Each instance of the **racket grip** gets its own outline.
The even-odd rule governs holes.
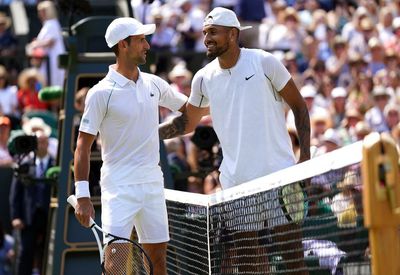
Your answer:
[[[71,195],[67,198],[67,202],[75,209],[77,204],[77,199],[75,195]],[[90,221],[89,224],[91,228],[95,223],[94,220],[90,217]]]

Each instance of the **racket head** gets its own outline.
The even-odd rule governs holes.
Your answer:
[[[283,211],[288,221],[298,223],[302,223],[308,211],[308,204],[306,199],[306,195],[302,187],[303,182],[295,182],[290,184],[286,185],[279,189],[279,201],[281,205]]]
[[[148,255],[138,243],[129,239],[114,236],[110,234],[114,238],[105,245],[103,249],[103,253],[102,268],[103,274],[110,275],[126,274],[143,275],[153,275],[153,266],[151,261]]]

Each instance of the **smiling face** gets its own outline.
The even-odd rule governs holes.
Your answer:
[[[234,44],[238,36],[234,33],[239,31],[234,28],[227,27],[214,25],[208,25],[203,28],[204,39],[204,43],[207,49],[206,56],[212,59],[220,56],[226,53],[229,49],[233,42]]]

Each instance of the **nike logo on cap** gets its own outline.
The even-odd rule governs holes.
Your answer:
[[[255,74],[252,75],[248,77],[245,77],[245,79],[246,81],[253,77]]]

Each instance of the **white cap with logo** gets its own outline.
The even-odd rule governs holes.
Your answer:
[[[105,35],[105,39],[108,47],[111,48],[115,45],[120,41],[130,36],[137,35],[142,35],[140,34],[148,35],[154,33],[156,28],[155,24],[147,24],[143,25],[142,23],[135,19],[130,17],[123,17],[115,19],[111,22],[106,31]]]
[[[241,26],[239,21],[237,18],[236,14],[231,10],[224,8],[220,7],[216,7],[207,15],[204,21],[203,26],[214,25],[229,27],[234,27],[242,31],[248,29],[252,28],[252,26]]]

